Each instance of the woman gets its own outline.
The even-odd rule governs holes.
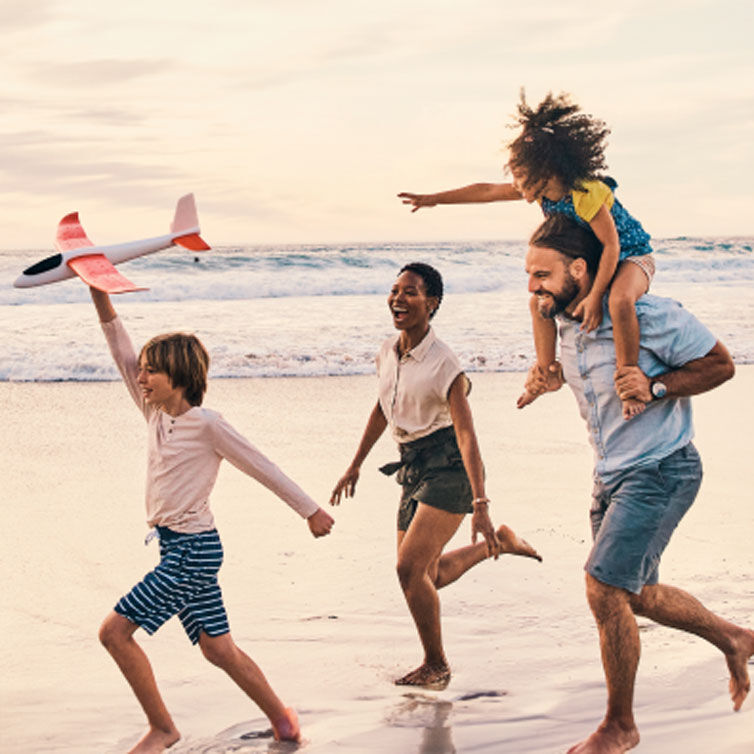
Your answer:
[[[372,411],[354,459],[336,485],[329,501],[337,506],[342,496],[353,497],[362,463],[388,424],[400,447],[401,461],[381,468],[387,475],[398,471],[397,479],[403,488],[398,515],[397,568],[399,580],[424,649],[424,663],[395,682],[399,685],[446,687],[451,673],[442,645],[438,589],[454,581],[479,562],[505,552],[541,559],[534,549],[504,524],[496,532],[489,516],[483,468],[467,396],[471,386],[455,355],[437,338],[429,323],[440,305],[444,289],[441,276],[432,266],[414,262],[403,267],[387,299],[398,335],[386,340],[378,355],[379,398]],[[443,554],[443,549],[468,513],[472,513],[472,545]],[[476,542],[480,533],[484,541]]]

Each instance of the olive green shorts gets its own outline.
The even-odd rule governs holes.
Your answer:
[[[425,437],[400,445],[401,463],[389,464],[381,469],[385,473],[392,473],[397,470],[396,481],[403,486],[397,518],[397,529],[406,532],[420,502],[438,509],[457,514],[473,513],[472,503],[473,494],[457,443],[453,426],[436,431]]]

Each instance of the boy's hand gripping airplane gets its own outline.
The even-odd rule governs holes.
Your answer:
[[[77,275],[88,285],[108,293],[120,293],[146,289],[135,285],[117,271],[113,265],[178,245],[194,251],[207,250],[211,248],[201,237],[193,193],[178,199],[174,218],[167,235],[107,246],[94,246],[85,233],[76,212],[67,215],[59,223],[54,246],[58,253],[48,257],[26,269],[14,282],[15,287],[26,288],[57,282]]]

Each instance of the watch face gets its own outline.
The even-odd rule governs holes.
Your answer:
[[[656,398],[661,398],[666,395],[667,391],[665,384],[659,381],[657,381],[651,384],[651,391],[652,395]]]

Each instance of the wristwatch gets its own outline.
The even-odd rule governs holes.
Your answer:
[[[657,379],[658,380],[652,380],[650,384],[650,391],[653,399],[660,399],[664,397],[667,393],[667,387],[661,380]]]

